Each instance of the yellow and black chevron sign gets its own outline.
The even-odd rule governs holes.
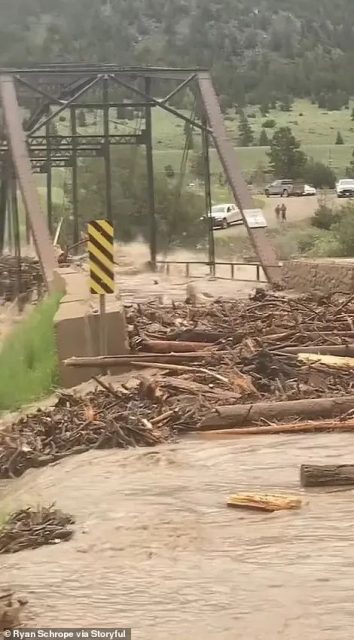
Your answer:
[[[90,293],[102,295],[114,293],[114,231],[112,223],[104,219],[92,221],[88,225],[88,246],[90,274]]]

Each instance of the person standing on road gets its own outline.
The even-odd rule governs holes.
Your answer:
[[[281,208],[281,220],[282,222],[286,222],[287,218],[287,208],[285,204],[286,203],[282,203]]]
[[[281,209],[279,204],[277,204],[275,208],[276,221],[278,222],[280,221]]]

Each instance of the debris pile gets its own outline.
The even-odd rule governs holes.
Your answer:
[[[73,358],[66,363],[72,366],[130,367],[138,370],[127,383],[113,387],[96,378],[99,390],[80,396],[70,393],[62,393],[54,407],[23,417],[0,433],[0,478],[21,476],[28,468],[43,466],[67,456],[99,448],[153,446],[168,441],[184,431],[197,429],[203,431],[233,429],[234,433],[273,433],[327,430],[354,430],[354,359],[312,355],[310,351],[339,350],[350,356],[354,349],[350,342],[354,333],[354,296],[341,299],[335,296],[316,300],[306,298],[294,299],[262,292],[249,301],[216,301],[206,307],[192,307],[182,303],[166,308],[153,304],[130,307],[127,314],[131,341],[136,350],[124,356]]]
[[[259,291],[252,299],[232,301],[217,300],[206,306],[193,306],[177,303],[170,307],[160,307],[154,302],[143,305],[136,305],[126,309],[131,345],[138,352],[164,354],[179,354],[179,364],[185,351],[189,362],[203,355],[203,366],[217,371],[234,389],[235,381],[246,381],[239,402],[264,399],[281,400],[293,400],[352,394],[354,382],[350,367],[338,367],[335,362],[321,362],[319,358],[304,357],[303,352],[325,349],[326,353],[337,355],[354,355],[354,302],[354,296],[341,298],[337,294],[317,299],[307,297],[292,298]],[[201,382],[200,375],[195,374],[192,379]]]
[[[43,284],[43,279],[38,259],[30,257],[21,257],[19,267],[19,261],[16,256],[8,255],[4,255],[0,257],[0,300],[7,302],[11,302],[20,297],[29,299],[33,292],[36,292],[37,297],[40,298],[42,294]]]
[[[123,387],[114,390],[105,385],[105,389],[100,389],[82,396],[63,392],[53,408],[39,410],[35,413],[23,416],[14,424],[0,432],[0,478],[18,477],[30,468],[40,467],[73,454],[82,453],[91,449],[122,448],[144,446],[154,446],[173,438],[175,433],[184,429],[189,422],[189,416],[196,410],[185,405],[175,406],[169,404],[167,394],[153,382],[145,384],[133,379],[134,387],[131,391]]]
[[[21,626],[21,622],[20,617],[22,610],[28,602],[26,599],[18,597],[15,600],[13,592],[8,592],[0,595],[0,634],[4,631],[10,630]]]
[[[131,345],[138,359],[140,351],[148,352],[151,366],[154,352],[156,358],[167,358],[170,344],[170,361],[183,362],[183,353],[188,359],[188,363],[202,362],[204,370],[214,371],[225,380],[224,386],[214,380],[212,384],[220,399],[219,406],[200,421],[198,426],[206,428],[242,428],[257,424],[262,426],[262,432],[282,432],[283,427],[290,431],[302,430],[298,420],[303,420],[304,431],[341,428],[353,431],[354,402],[353,398],[354,380],[353,376],[354,362],[354,354],[354,297],[335,294],[324,297],[288,297],[258,290],[250,300],[217,300],[208,305],[197,306],[176,303],[169,307],[160,307],[155,303],[131,306],[127,311],[127,316]],[[179,378],[208,383],[197,374],[180,373]],[[240,396],[237,401],[225,402],[223,394],[232,391]],[[229,405],[229,415],[223,416],[223,405]],[[322,427],[317,418],[328,418]],[[304,401],[300,409],[297,401]],[[278,426],[286,418],[288,423]],[[336,398],[343,399],[342,405]]]
[[[181,303],[175,303],[171,306],[161,306],[156,302],[129,306],[126,310],[127,318],[132,346],[138,350],[142,349],[146,340],[163,340],[212,344],[216,343],[239,348],[278,350],[290,347],[324,345],[343,345],[354,341],[354,296],[343,297],[339,294],[334,294],[323,297],[310,296],[293,298],[270,293],[260,290],[250,300],[216,300],[207,305],[193,306]]]
[[[42,507],[35,509],[29,508],[20,510],[12,514],[0,528],[0,554],[9,553],[14,553],[26,549],[33,549],[44,545],[53,544],[68,540],[73,536],[73,530],[68,526],[74,524],[74,519],[70,516],[55,508],[52,504],[50,507]]]

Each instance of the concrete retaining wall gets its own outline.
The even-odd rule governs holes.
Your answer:
[[[98,297],[90,296],[88,289],[88,279],[86,275],[71,268],[66,268],[57,271],[55,276],[60,285],[61,290],[65,292],[54,320],[57,347],[59,362],[60,383],[64,388],[72,387],[87,381],[94,375],[98,375],[101,371],[94,369],[82,369],[65,367],[63,361],[69,357],[78,356],[99,356],[99,315],[97,307]],[[123,355],[129,352],[128,339],[123,306],[121,302],[114,296],[106,296],[107,320],[108,355]]]
[[[315,292],[322,293],[341,292],[350,293],[354,292],[354,259],[322,259],[320,260],[292,260],[283,263],[282,278],[285,288],[305,293]]]

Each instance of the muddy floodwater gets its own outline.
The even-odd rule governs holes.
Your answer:
[[[299,436],[265,436],[219,441],[188,440],[158,449],[92,452],[40,470],[34,470],[1,488],[0,512],[9,507],[53,502],[76,517],[75,537],[69,542],[1,557],[0,587],[9,586],[28,595],[30,603],[24,621],[38,625],[73,626],[128,626],[133,628],[133,640],[272,640],[277,637],[287,640],[352,640],[354,631],[354,492],[341,490],[301,492],[298,480],[300,463],[353,463],[354,437],[348,433]],[[228,509],[224,502],[231,493],[258,489],[303,495],[302,511],[267,514]]]

